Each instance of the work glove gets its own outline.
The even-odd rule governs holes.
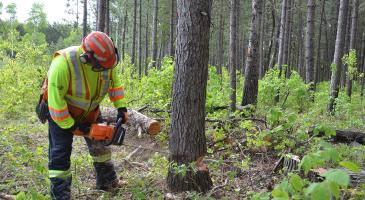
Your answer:
[[[121,118],[122,120],[122,124],[125,124],[128,120],[128,112],[126,107],[121,107],[123,108],[118,108],[118,113],[117,118],[116,122],[117,121]]]
[[[70,128],[66,130],[70,131],[73,134],[78,136],[82,136],[87,135],[90,131],[90,126],[76,122],[75,122],[73,126]]]

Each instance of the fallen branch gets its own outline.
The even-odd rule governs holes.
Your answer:
[[[345,143],[349,144],[353,142],[357,142],[363,145],[365,144],[365,133],[355,131],[345,130],[334,130],[336,131],[336,135],[332,136],[333,142]],[[314,131],[310,131],[309,134],[310,135],[314,135],[320,137],[325,135],[325,133],[321,131],[317,135],[312,132]]]
[[[137,148],[129,154],[124,158],[125,161],[129,161],[131,157],[135,154],[140,150],[142,146],[140,144],[138,148]]]

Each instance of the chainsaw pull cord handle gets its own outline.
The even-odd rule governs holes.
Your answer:
[[[119,118],[115,126],[115,128],[114,132],[113,137],[109,142],[104,145],[105,146],[110,146],[113,142],[115,138],[117,135],[116,133],[119,128],[122,124],[122,120],[124,119],[120,118]]]

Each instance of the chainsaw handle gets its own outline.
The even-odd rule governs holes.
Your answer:
[[[123,119],[121,118],[119,118],[116,123],[114,130],[113,138],[107,143],[103,145],[105,146],[109,146],[115,142],[115,140],[120,140],[120,138],[115,138],[118,137],[117,133],[119,129],[119,128],[123,128],[121,127]],[[123,140],[124,138],[124,132],[123,134]],[[120,135],[119,137],[121,137]],[[124,131],[125,133],[125,130]]]

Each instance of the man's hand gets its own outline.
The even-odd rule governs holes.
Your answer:
[[[123,108],[118,108],[118,113],[117,118],[116,122],[117,121],[121,118],[122,120],[122,124],[125,124],[128,120],[128,112],[126,107],[121,107]]]
[[[90,131],[90,126],[83,124],[75,122],[73,126],[70,128],[66,130],[70,131],[73,134],[78,136],[82,136],[87,135]]]

